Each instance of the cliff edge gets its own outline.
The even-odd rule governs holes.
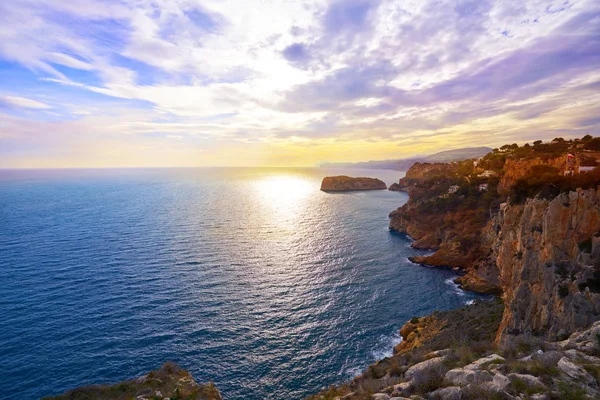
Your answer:
[[[528,199],[524,204],[506,204],[494,219],[493,225],[498,225],[496,244],[491,251],[499,270],[501,284],[504,294],[505,310],[498,336],[498,341],[505,342],[511,336],[528,334],[562,340],[575,331],[585,328],[600,319],[600,189],[577,189],[548,200],[537,197]]]

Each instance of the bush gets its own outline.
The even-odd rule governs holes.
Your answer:
[[[558,295],[562,298],[564,298],[568,296],[569,294],[569,289],[567,285],[563,283],[564,284],[560,284],[558,288]]]
[[[590,239],[583,241],[578,244],[578,246],[580,250],[581,251],[588,254],[592,252],[592,240],[590,237]]]

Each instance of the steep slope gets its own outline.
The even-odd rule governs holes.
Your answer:
[[[550,201],[539,198],[528,199],[524,205],[505,205],[495,218],[495,223],[499,228],[496,245],[493,251],[500,274],[501,287],[504,293],[505,309],[498,337],[499,341],[506,342],[511,335],[530,334],[560,339],[577,330],[588,326],[600,318],[600,189],[580,190],[562,194]]]

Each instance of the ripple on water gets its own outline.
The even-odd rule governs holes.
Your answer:
[[[299,399],[328,385],[348,379],[379,358],[391,354],[402,324],[413,316],[456,307],[476,298],[457,289],[452,271],[423,268],[408,261],[406,257],[425,254],[410,247],[410,238],[387,231],[388,213],[406,201],[406,194],[384,191],[330,195],[318,190],[323,173],[317,169],[295,170],[176,169],[172,170],[141,170],[2,172],[0,183],[0,268],[3,278],[0,296],[0,346],[3,350],[3,369],[0,390],[22,399],[34,399],[85,384],[118,381],[140,375],[170,359],[189,369],[199,381],[214,380],[227,399]],[[378,177],[391,184],[401,176],[393,171],[352,172]]]

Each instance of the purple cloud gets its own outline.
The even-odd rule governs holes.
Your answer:
[[[289,46],[282,51],[283,55],[291,64],[298,63],[303,63],[307,62],[310,58],[307,49],[305,45],[301,43],[296,43]]]

